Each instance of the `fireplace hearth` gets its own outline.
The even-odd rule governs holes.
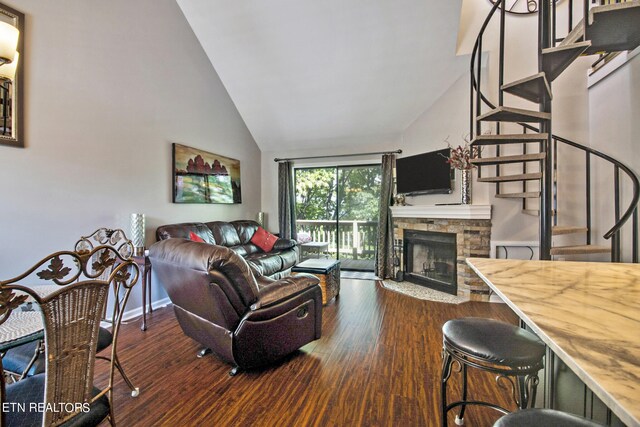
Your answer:
[[[408,281],[434,289],[452,294],[457,296],[457,271],[456,234],[415,230],[404,230],[403,237],[404,246],[403,251],[405,255],[404,260],[404,277]]]

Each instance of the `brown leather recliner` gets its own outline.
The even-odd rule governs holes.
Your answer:
[[[299,275],[276,280],[262,277],[257,281],[246,261],[232,250],[226,247],[175,238],[158,242],[151,246],[149,256],[156,276],[166,290],[174,306],[176,316],[185,334],[210,349],[222,359],[235,366],[229,374],[236,374],[237,368],[246,369],[268,364],[321,337],[322,310],[321,291],[316,277],[311,275]]]

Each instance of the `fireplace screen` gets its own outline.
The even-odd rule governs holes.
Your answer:
[[[438,290],[453,294],[457,294],[457,271],[456,234],[411,230],[405,230],[403,238],[404,242],[404,271],[406,280]]]

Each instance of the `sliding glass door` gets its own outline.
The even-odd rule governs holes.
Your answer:
[[[347,270],[373,271],[379,208],[381,173],[379,165],[360,165],[313,168],[300,168],[295,170],[297,229],[299,239],[310,241],[301,245],[303,258],[316,257],[329,257],[342,260],[341,268]]]

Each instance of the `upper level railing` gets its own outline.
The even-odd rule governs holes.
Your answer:
[[[586,191],[585,204],[587,228],[588,228],[587,243],[591,243],[592,208],[591,159],[594,156],[608,163],[613,167],[614,177],[614,225],[602,236],[606,239],[611,239],[612,251],[612,261],[617,262],[621,261],[621,228],[632,217],[632,262],[639,263],[638,238],[638,203],[640,199],[640,183],[634,172],[621,162],[599,151],[556,135],[551,135],[550,144],[540,143],[540,151],[547,154],[547,158],[542,163],[547,162],[545,175],[549,175],[553,164],[553,182],[541,183],[541,203],[540,216],[552,215],[552,209],[543,209],[545,193],[551,193],[553,197],[553,211],[557,214],[557,173],[558,167],[557,142],[584,152],[586,161],[585,173]],[[472,51],[470,66],[470,137],[481,134],[481,123],[475,119],[481,113],[483,104],[493,109],[497,107],[481,92],[481,81],[482,45],[485,30],[499,8],[500,12],[500,26],[498,84],[498,105],[503,106],[504,96],[502,87],[504,83],[505,44],[505,8],[500,6],[506,1],[497,0],[482,25]],[[549,26],[544,24],[544,15],[539,20],[539,49],[556,44],[556,2],[552,1],[550,16],[552,35],[545,33]],[[620,205],[622,194],[620,182],[620,171],[624,172],[632,187],[631,201],[622,214]],[[569,0],[569,33],[573,28],[573,0]],[[593,6],[626,1],[591,0]],[[539,132],[540,128],[524,123],[518,123],[523,129]],[[589,0],[584,0],[583,12],[586,17],[590,7]],[[541,236],[541,249],[550,248],[551,242],[543,242]],[[496,156],[500,156],[500,146],[496,146]],[[500,176],[500,166],[496,165],[496,174]],[[500,134],[500,126],[498,122],[496,132]],[[496,183],[498,194],[500,190],[500,184]],[[526,142],[522,151],[526,153]],[[550,230],[547,236],[550,241]],[[555,221],[557,225],[557,215]]]
[[[310,234],[312,241],[319,242],[327,242],[329,246],[328,252],[333,255],[340,254],[340,258],[361,259],[373,259],[375,256],[375,252],[377,233],[377,221],[362,221],[340,220],[337,224],[335,220],[296,220],[298,233],[305,232]]]

